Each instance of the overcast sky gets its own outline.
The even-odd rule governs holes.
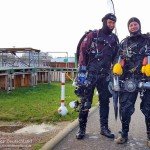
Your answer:
[[[77,44],[80,38],[84,33],[90,29],[98,29],[102,27],[101,19],[105,14],[110,12],[111,8],[108,4],[108,0],[0,0],[0,48],[9,47],[31,47],[42,51],[49,52],[68,52],[70,56],[74,56],[76,49]],[[129,18],[134,16],[139,18],[142,23],[142,32],[144,33],[150,31],[150,19],[149,15],[150,13],[149,9],[150,5],[150,0],[113,0],[115,5],[116,15],[118,20],[116,25],[120,41],[128,35],[127,22]]]

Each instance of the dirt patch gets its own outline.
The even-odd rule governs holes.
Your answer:
[[[11,133],[24,127],[22,126],[0,126],[0,131],[3,132]]]
[[[0,149],[6,150],[10,149],[12,150],[21,149],[26,150],[30,150],[41,149],[39,148],[43,145],[58,134],[61,131],[71,122],[67,121],[64,122],[61,122],[54,125],[53,123],[53,127],[54,126],[53,130],[39,134],[31,133],[14,133],[14,131],[16,131],[20,129],[20,127],[29,126],[32,124],[27,124],[8,122],[0,122],[0,128],[1,126],[0,135]],[[9,132],[10,131],[12,132]]]

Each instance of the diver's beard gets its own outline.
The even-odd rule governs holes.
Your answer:
[[[141,30],[138,30],[134,32],[130,32],[130,36],[136,36],[141,34]]]
[[[103,25],[102,29],[105,34],[111,34],[113,30],[114,29],[110,29],[107,25]]]

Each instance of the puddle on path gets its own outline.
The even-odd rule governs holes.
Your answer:
[[[39,125],[29,125],[14,132],[15,133],[25,133],[32,134],[30,133],[39,134],[46,132],[52,131],[55,127],[51,125],[48,125],[43,123]]]

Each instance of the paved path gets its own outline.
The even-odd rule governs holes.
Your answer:
[[[75,135],[77,131],[78,128],[74,129],[71,133],[69,133],[67,137],[60,142],[60,143],[55,146],[54,150],[123,150],[146,150],[150,149],[146,146],[146,133],[144,117],[140,110],[140,104],[141,100],[139,99],[137,99],[135,112],[132,116],[132,120],[130,126],[129,139],[127,143],[122,145],[115,144],[113,140],[107,138],[99,134],[99,122],[98,109],[89,117],[87,125],[87,134],[84,140],[77,140],[75,139]],[[112,101],[111,99],[110,108],[111,106],[109,123],[110,121],[109,125],[111,130],[115,133],[116,137],[118,136],[118,132],[120,129],[121,125],[119,120],[116,122],[114,118],[114,113],[112,105]]]

